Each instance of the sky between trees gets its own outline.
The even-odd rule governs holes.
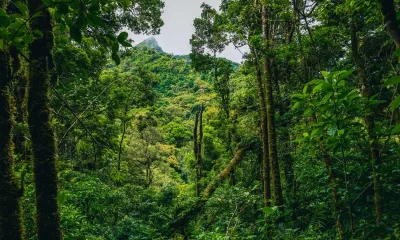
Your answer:
[[[194,31],[193,24],[193,19],[200,16],[201,12],[200,5],[204,2],[212,6],[213,8],[218,9],[221,2],[220,0],[165,0],[165,6],[162,18],[164,21],[164,25],[161,29],[160,35],[154,36],[163,50],[168,53],[172,53],[176,55],[190,54],[190,48],[189,39]],[[238,63],[242,62],[242,54],[230,44],[220,56],[224,57]],[[147,35],[135,35],[131,32],[129,37],[135,41],[135,45],[139,43],[150,36]],[[246,52],[246,47],[240,50]]]

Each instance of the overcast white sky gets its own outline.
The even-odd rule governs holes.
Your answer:
[[[221,0],[164,0],[165,4],[164,12],[162,16],[164,21],[164,25],[161,29],[160,35],[154,36],[162,49],[166,52],[178,55],[188,54],[190,51],[190,47],[189,40],[194,32],[193,19],[200,16],[201,12],[200,5],[205,2],[218,10]],[[242,54],[232,46],[230,46],[220,55],[226,58],[239,63],[242,61]],[[135,44],[139,43],[148,37],[143,35],[135,35],[131,33],[129,37],[135,41]]]

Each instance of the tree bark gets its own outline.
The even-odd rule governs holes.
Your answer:
[[[339,208],[340,199],[338,195],[338,188],[339,188],[338,184],[336,180],[336,175],[334,169],[333,171],[333,166],[332,159],[327,151],[325,146],[320,142],[320,147],[322,152],[322,156],[325,163],[326,169],[328,170],[329,180],[329,184],[331,188],[331,195],[333,203],[333,215],[335,219],[336,228],[339,240],[343,240],[343,226],[342,221],[340,217],[340,213]]]
[[[338,236],[339,240],[343,240],[343,225],[342,220],[340,217],[340,198],[338,194],[339,184],[338,184],[336,179],[337,177],[336,173],[333,168],[333,163],[332,159],[327,150],[326,147],[323,142],[323,139],[319,139],[318,144],[319,142],[319,147],[322,153],[322,158],[324,161],[327,172],[328,170],[328,175],[329,183],[331,190],[331,196],[333,204],[333,216],[335,220],[336,229]],[[317,118],[315,114],[315,112],[312,116],[312,122],[317,123]]]
[[[200,195],[200,184],[199,186],[200,177],[198,169],[199,168],[198,163],[198,128],[199,116],[199,112],[196,112],[195,119],[195,124],[193,132],[194,136],[194,153],[195,161],[196,181],[196,196],[199,197]]]
[[[120,140],[119,151],[118,157],[117,170],[120,171],[121,161],[121,157],[122,153],[123,143],[125,136],[126,132],[127,118],[128,109],[128,105],[126,103],[124,113],[124,118],[122,122],[123,126],[123,130],[122,135]]]
[[[0,239],[8,240],[9,239],[23,239],[23,232],[21,212],[21,204],[20,200],[22,195],[21,190],[18,186],[13,167],[14,162],[13,151],[13,142],[12,135],[14,124],[14,109],[10,95],[10,85],[12,78],[11,56],[8,50],[0,50],[0,131],[1,129],[0,138]],[[0,7],[6,10],[7,1],[0,1]]]
[[[119,152],[118,157],[117,170],[120,171],[121,161],[122,149],[123,145],[123,141],[125,137],[126,131],[126,120],[124,120],[123,125],[123,130],[122,135],[120,141]]]
[[[271,73],[270,59],[268,51],[270,47],[269,28],[267,18],[267,9],[263,4],[262,9],[262,24],[263,40],[266,46],[267,53],[264,56],[264,74],[266,93],[266,105],[268,133],[268,141],[269,157],[271,165],[274,193],[274,204],[277,206],[283,206],[283,197],[281,185],[280,172],[278,159],[275,120],[274,98],[273,97]]]
[[[202,105],[199,115],[199,133],[198,146],[198,150],[197,155],[198,153],[197,160],[197,164],[196,162],[197,167],[196,167],[198,179],[198,187],[199,189],[198,194],[200,195],[202,189],[201,188],[201,184],[199,183],[202,177],[202,148],[203,130],[203,122],[202,118],[203,112],[203,107]]]
[[[28,5],[31,16],[39,12],[42,14],[31,19],[31,29],[41,31],[44,37],[35,39],[29,47],[30,53],[29,80],[28,105],[28,121],[30,133],[32,141],[32,148],[34,160],[34,170],[36,201],[36,214],[37,236],[38,240],[58,239],[62,238],[60,226],[60,217],[57,199],[58,183],[56,164],[56,148],[55,135],[51,121],[48,92],[50,88],[51,69],[49,67],[49,62],[52,57],[52,51],[54,43],[54,38],[52,29],[50,12],[41,0],[29,0]]]
[[[19,53],[16,47],[10,47],[10,54],[12,59],[13,73],[12,93],[13,93],[16,109],[16,114],[15,116],[16,124],[24,125],[26,118],[26,106],[25,102],[27,85],[27,63],[23,59],[19,57]],[[13,140],[15,148],[14,152],[18,158],[16,159],[25,159],[27,151],[25,143],[27,138],[26,137],[25,129],[18,128],[14,129]]]
[[[395,7],[394,2],[393,0],[380,0],[381,10],[382,13],[384,18],[384,24],[389,34],[393,40],[397,48],[399,48],[400,46],[400,30],[399,28],[400,22],[396,17],[396,11]]]
[[[263,185],[264,207],[270,207],[271,194],[270,177],[270,172],[269,151],[268,146],[267,117],[266,113],[265,94],[265,89],[262,82],[262,75],[260,67],[260,63],[257,54],[253,48],[251,50],[253,53],[255,61],[254,62],[255,69],[258,89],[259,107],[260,107],[261,123],[260,123],[262,143],[263,171]]]
[[[375,125],[374,116],[374,112],[367,105],[367,111],[364,117],[364,121],[366,126],[368,138],[369,140],[370,156],[372,159],[372,171],[373,175],[374,195],[376,221],[377,225],[381,223],[383,215],[382,196],[381,172],[380,168],[382,162],[378,146],[378,139],[374,131]],[[361,86],[361,93],[364,98],[369,99],[371,96],[371,87],[369,81],[365,72],[365,64],[363,59],[359,52],[358,47],[358,40],[356,30],[356,25],[353,19],[351,22],[351,41],[352,55],[354,63],[356,67],[360,88]]]

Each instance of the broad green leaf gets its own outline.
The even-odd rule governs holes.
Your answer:
[[[265,207],[261,209],[263,213],[268,214],[268,215],[274,213],[276,209],[275,207]]]
[[[306,94],[308,90],[308,84],[306,84],[303,89],[303,94]]]
[[[338,129],[338,135],[340,136],[344,134],[345,130],[344,129],[340,129],[339,131]]]
[[[322,101],[325,102],[326,102],[330,99],[333,94],[333,92],[331,91],[329,92],[324,96]]]
[[[318,84],[325,83],[325,81],[321,79],[315,79],[310,81],[306,84]]]
[[[116,53],[118,52],[114,52],[112,53],[112,57],[113,61],[117,64],[115,65],[119,65],[120,63],[120,58],[118,54]]]
[[[345,86],[346,85],[346,81],[343,79],[339,81],[338,81],[336,85],[339,86]]]
[[[296,102],[291,109],[292,110],[294,110],[300,106],[300,102]]]
[[[120,43],[126,41],[126,40],[128,37],[128,33],[126,32],[122,32],[118,35],[117,39],[119,43],[120,41]]]
[[[43,33],[42,32],[38,30],[34,30],[33,33],[35,36],[41,38],[39,37],[43,37]]]
[[[22,15],[27,16],[28,16],[29,12],[28,10],[28,6],[22,2],[20,1],[18,1],[15,3],[22,14]]]
[[[325,71],[321,71],[321,73],[327,80],[329,77],[329,72]]]
[[[6,11],[2,8],[0,8],[0,16],[7,16],[7,15]]]
[[[371,105],[375,105],[379,104],[384,103],[387,101],[385,100],[370,100],[369,103]]]
[[[118,52],[119,50],[119,46],[118,42],[114,42],[112,46],[112,52]]]
[[[353,68],[352,70],[345,71],[339,75],[339,79],[338,79],[339,81],[345,79],[349,76],[354,72]]]
[[[400,96],[398,96],[392,101],[391,105],[391,109],[394,110],[398,107],[400,106]]]
[[[321,133],[321,129],[319,128],[314,129],[311,133],[311,136],[314,136]]]
[[[394,54],[395,56],[400,57],[400,48],[398,49],[394,52]]]
[[[299,93],[295,93],[290,96],[293,98],[304,98],[304,95]]]
[[[310,116],[311,114],[312,112],[313,114],[313,109],[309,107],[310,108],[305,109],[303,113],[304,116]]]
[[[312,93],[314,94],[319,91],[322,90],[323,84],[325,83],[322,83],[314,87]]]
[[[393,85],[398,84],[400,83],[400,76],[395,76],[397,77],[393,77],[387,80],[384,84],[384,86],[389,86]]]
[[[332,90],[332,85],[330,83],[324,82],[320,84],[313,88],[313,94],[319,91],[324,90]]]
[[[23,39],[25,43],[25,44],[29,44],[33,42],[34,38],[32,34],[25,34],[23,38]]]
[[[334,126],[330,129],[329,128],[328,135],[331,136],[335,135],[336,131],[337,133],[337,128],[338,127]]]
[[[399,134],[400,134],[400,124],[398,124],[392,129],[391,133],[396,135]]]
[[[125,47],[132,47],[132,44],[130,42],[124,41],[119,43],[121,44],[121,45]]]

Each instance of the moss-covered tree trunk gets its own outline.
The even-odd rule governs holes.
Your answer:
[[[12,134],[14,123],[14,107],[10,95],[10,85],[12,78],[11,58],[8,50],[0,50],[0,239],[8,240],[9,239],[23,239],[23,234],[20,199],[22,195],[17,183],[13,168],[14,159],[13,152],[13,147]],[[0,1],[0,7],[5,9],[7,5],[7,1]]]
[[[270,176],[270,167],[269,156],[268,143],[267,120],[266,110],[265,97],[265,89],[263,85],[259,59],[256,52],[253,47],[251,50],[254,56],[254,63],[256,74],[257,83],[258,91],[259,104],[261,119],[260,125],[261,131],[262,145],[263,171],[263,186],[264,206],[269,208],[270,204],[271,195]]]
[[[56,165],[56,147],[55,136],[51,121],[48,92],[49,92],[51,74],[52,50],[54,43],[51,17],[49,11],[41,0],[29,0],[28,4],[31,15],[41,12],[38,17],[32,18],[31,23],[31,29],[41,31],[44,37],[34,40],[29,47],[30,53],[30,62],[28,80],[29,84],[28,97],[28,121],[32,144],[32,148],[34,160],[34,170],[36,201],[36,216],[37,234],[39,240],[61,239],[60,217],[57,199],[58,183]]]
[[[381,162],[382,164],[381,157],[379,152],[378,143],[378,139],[374,131],[375,127],[374,112],[367,105],[367,111],[364,117],[364,121],[366,126],[367,133],[369,141],[370,155],[372,159],[372,165],[371,165],[373,177],[374,195],[376,221],[377,225],[381,223],[383,215],[382,196],[381,171]],[[371,91],[371,87],[369,81],[365,72],[365,64],[363,59],[359,52],[358,47],[358,41],[355,22],[352,19],[350,28],[351,30],[351,39],[352,55],[354,63],[356,67],[358,78],[362,96],[368,99],[372,96]]]
[[[11,47],[10,52],[12,60],[12,65],[14,69],[13,76],[12,89],[12,93],[14,97],[16,112],[15,118],[16,122],[20,126],[14,129],[13,140],[15,147],[14,152],[18,158],[16,159],[26,159],[28,150],[25,143],[27,138],[26,135],[26,130],[24,126],[23,128],[26,118],[26,106],[25,101],[26,97],[27,75],[27,62],[20,58],[18,51],[16,47]]]
[[[400,48],[400,27],[399,29],[400,22],[397,18],[395,5],[393,0],[380,0],[381,10],[382,13],[384,18],[384,24],[389,34],[393,40],[397,48]]]
[[[267,17],[267,9],[263,4],[262,9],[262,24],[263,40],[266,46],[267,52],[264,56],[264,80],[266,91],[266,105],[268,133],[268,143],[269,155],[271,166],[273,184],[274,200],[274,204],[277,206],[283,206],[283,198],[280,175],[280,171],[278,159],[277,146],[277,142],[275,124],[275,113],[273,93],[273,88],[272,86],[270,58],[268,54],[270,43],[269,29]]]

